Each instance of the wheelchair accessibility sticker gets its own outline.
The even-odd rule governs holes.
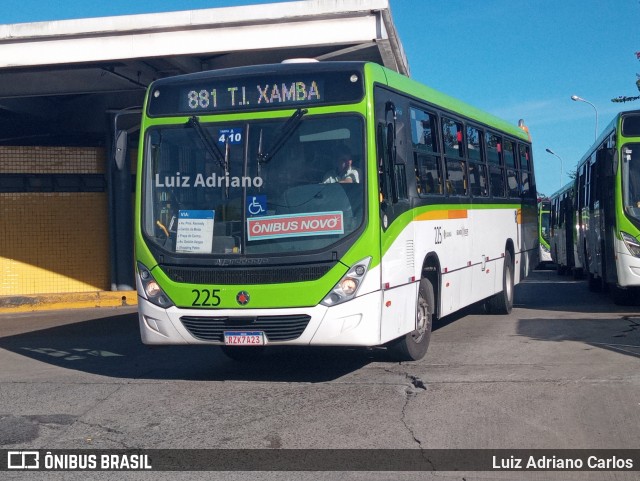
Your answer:
[[[263,216],[267,214],[267,199],[266,195],[251,195],[247,197],[246,205],[247,213],[247,217]]]

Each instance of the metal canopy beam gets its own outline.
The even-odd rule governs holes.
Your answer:
[[[37,134],[42,125],[33,122],[34,117],[46,117],[69,106],[82,104],[82,114],[88,118],[104,118],[104,108],[113,109],[142,104],[145,87],[155,79],[178,74],[262,63],[278,63],[287,58],[305,57],[309,58],[372,61],[406,74],[409,70],[391,18],[388,0],[307,0],[291,2],[151,14],[18,24],[0,25],[0,123],[8,137]],[[73,115],[67,120],[56,117],[55,124],[63,131],[71,133]],[[8,114],[21,116],[21,122],[9,121]],[[19,108],[21,98],[29,108]]]
[[[319,61],[339,58],[360,51],[364,49],[369,49],[375,47],[375,43],[371,42],[367,42],[349,47],[332,51],[328,53],[314,57]]]
[[[27,67],[92,62],[106,62],[170,56],[199,56],[238,51],[309,47],[321,45],[356,45],[374,40],[388,40],[390,14],[388,0],[336,0],[328,1],[312,0],[254,6],[197,10],[191,11],[24,24],[0,25],[0,68]],[[406,63],[398,59],[398,65]]]

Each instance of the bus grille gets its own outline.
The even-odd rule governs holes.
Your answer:
[[[270,267],[236,268],[184,267],[161,265],[162,269],[172,281],[182,283],[223,285],[250,285],[284,283],[300,282],[317,280],[326,274],[334,264],[326,265]]]
[[[185,328],[196,338],[202,340],[224,342],[223,332],[227,330],[242,330],[263,331],[269,341],[287,341],[299,338],[311,320],[309,315],[283,315],[277,316],[231,317],[225,316],[216,317],[182,316],[180,319]]]

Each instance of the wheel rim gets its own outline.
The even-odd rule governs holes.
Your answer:
[[[425,334],[427,329],[428,319],[428,303],[420,291],[418,298],[417,307],[416,317],[417,315],[417,329],[413,332],[411,336],[415,343],[419,343],[423,338]]]
[[[506,266],[505,269],[505,291],[509,305],[512,302],[513,286],[511,271],[510,266]]]

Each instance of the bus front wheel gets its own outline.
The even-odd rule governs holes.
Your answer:
[[[435,299],[433,286],[428,279],[423,278],[420,282],[416,306],[416,330],[392,342],[389,346],[394,358],[399,361],[416,361],[422,359],[425,355],[429,346],[435,309]]]

